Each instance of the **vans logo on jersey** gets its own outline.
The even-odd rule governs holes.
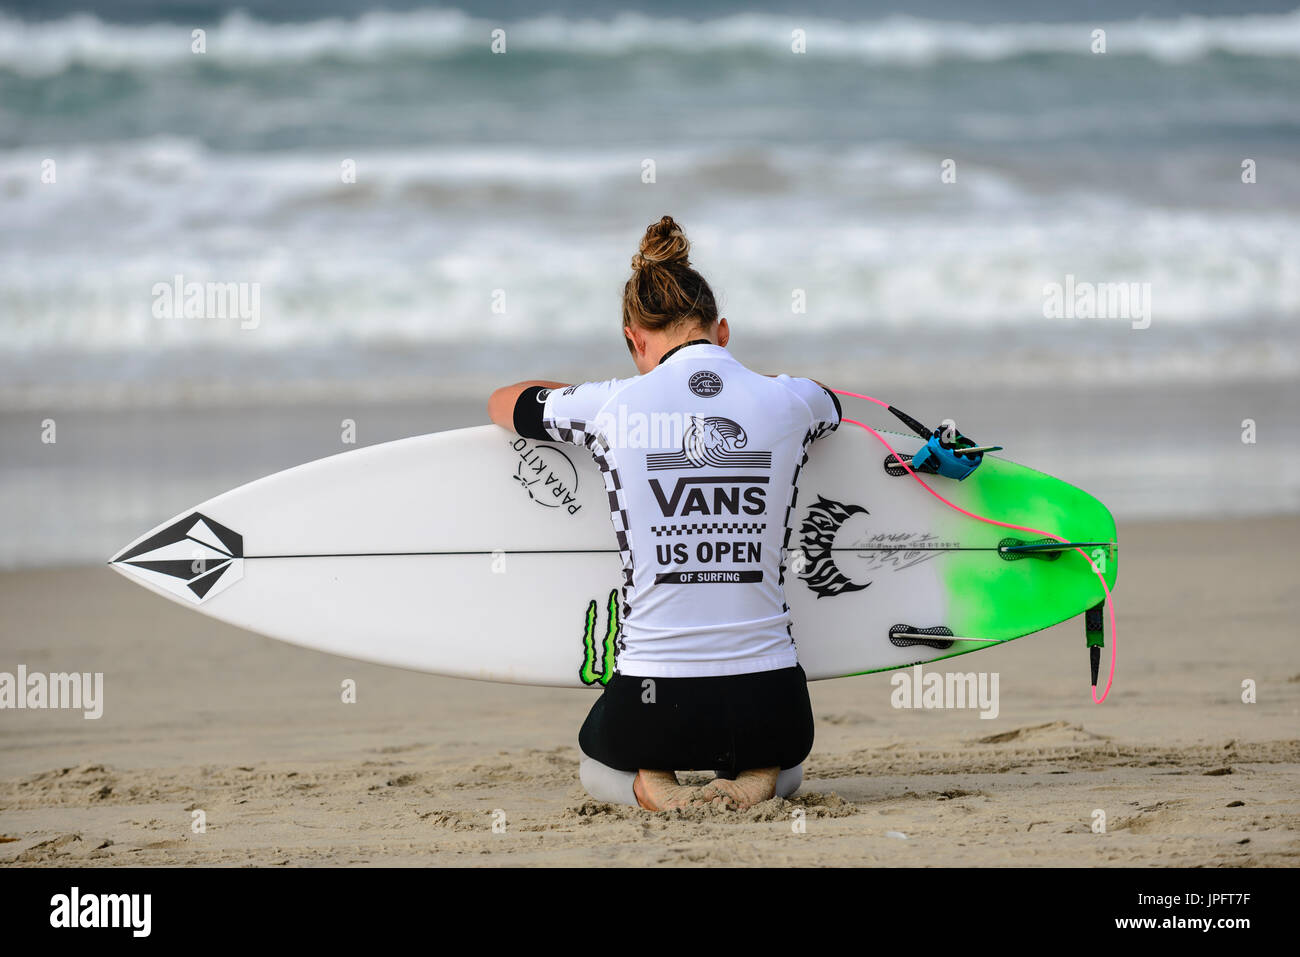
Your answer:
[[[670,492],[666,492],[659,479],[650,479],[649,484],[664,517],[688,517],[694,515],[760,515],[766,512],[766,486],[769,481],[767,476],[712,476],[708,477],[678,477]]]
[[[723,382],[720,376],[714,372],[707,370],[694,373],[688,381],[688,387],[695,395],[706,398],[713,398],[723,390]]]
[[[771,451],[743,451],[750,442],[745,430],[734,420],[722,417],[692,415],[690,423],[684,432],[682,450],[678,452],[647,454],[647,471],[713,467],[771,468],[772,455]]]

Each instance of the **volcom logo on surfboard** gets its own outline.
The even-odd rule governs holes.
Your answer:
[[[647,455],[647,469],[651,471],[674,469],[699,469],[707,466],[722,467],[771,468],[772,456],[771,451],[743,451],[750,442],[745,431],[736,421],[723,417],[693,415],[683,437],[682,451],[667,453],[651,453]]]
[[[244,557],[242,536],[196,511],[113,558],[111,563],[128,568],[132,575],[196,604],[204,602],[228,588],[242,578]]]

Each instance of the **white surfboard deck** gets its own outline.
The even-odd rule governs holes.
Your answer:
[[[621,575],[602,478],[586,450],[523,439],[494,425],[421,436],[351,451],[281,472],[215,497],[156,527],[116,555],[110,564],[129,578],[200,613],[286,642],[347,657],[444,675],[537,685],[598,687],[613,671],[604,647]],[[899,626],[945,628],[954,636],[1008,640],[1079,614],[1100,599],[1101,587],[1078,555],[1008,561],[997,550],[1009,532],[964,518],[937,501],[912,479],[887,474],[884,447],[861,429],[848,425],[813,445],[795,510],[786,585],[800,661],[812,680],[911,665],[987,647],[982,641],[898,642],[889,636]],[[990,456],[967,483],[927,478],[949,498],[971,509],[998,507],[1011,520],[1091,540],[1114,540],[1114,526],[1099,502],[1059,480]],[[895,448],[909,455],[920,446],[916,438],[891,434]]]

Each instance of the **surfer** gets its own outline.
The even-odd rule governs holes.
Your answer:
[[[639,376],[578,384],[531,380],[496,390],[488,401],[492,421],[533,440],[570,443],[590,450],[603,475],[624,576],[614,671],[579,732],[582,783],[596,799],[659,810],[702,803],[744,807],[797,791],[815,730],[805,674],[798,661],[790,611],[784,596],[785,560],[801,470],[813,441],[838,427],[842,415],[836,396],[811,379],[760,375],[741,365],[726,348],[731,334],[706,280],[690,265],[688,239],[669,215],[647,228],[623,291],[622,330]],[[680,785],[675,770],[713,770],[717,777],[703,788]]]

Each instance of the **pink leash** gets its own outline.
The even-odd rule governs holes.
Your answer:
[[[900,455],[879,432],[864,423],[843,417],[842,421],[861,427],[877,438],[893,455],[896,461],[928,492],[949,507],[964,515],[985,523],[1009,529],[1022,531],[1050,538],[1066,544],[1066,539],[1049,532],[999,521],[977,515],[953,503],[937,492],[915,473],[909,464],[910,460]],[[1074,547],[1075,551],[1084,557],[1101,582],[1111,626],[1111,643],[1112,653],[1109,673],[1105,689],[1099,699],[1096,693],[1096,685],[1092,686],[1091,692],[1094,703],[1099,704],[1105,700],[1111,690],[1116,666],[1116,638],[1117,634],[1112,596],[1107,586],[1103,575],[1085,552],[1080,547]],[[888,408],[889,404],[878,399],[857,393],[833,389],[836,394],[857,398]]]

